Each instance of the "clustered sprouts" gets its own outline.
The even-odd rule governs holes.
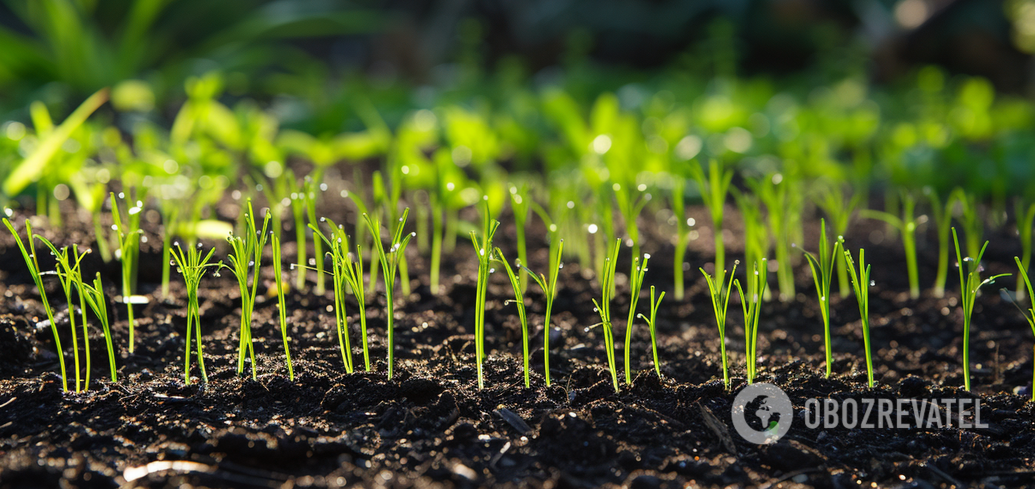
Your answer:
[[[404,234],[403,230],[410,210],[405,208],[393,231],[389,249],[385,250],[381,232],[381,223],[376,218],[372,218],[367,214],[363,215],[374,242],[374,249],[377,253],[385,283],[386,305],[385,317],[386,321],[386,335],[388,342],[388,378],[392,379],[394,367],[394,291],[399,264],[403,261],[406,247],[415,233]]]
[[[619,392],[619,384],[616,366],[614,338],[610,306],[614,288],[615,274],[618,256],[621,245],[621,239],[616,239],[609,248],[608,254],[605,260],[604,270],[599,282],[601,289],[601,299],[599,303],[593,298],[593,304],[600,317],[605,341],[605,352],[607,357],[609,369],[613,380],[615,391]]]
[[[728,364],[728,357],[726,351],[726,317],[728,309],[730,293],[733,286],[733,282],[738,262],[735,262],[730,274],[728,285],[721,282],[716,282],[711,275],[705,272],[703,268],[700,270],[706,281],[719,335],[720,350],[724,384],[727,390],[730,388],[730,380]]]
[[[201,280],[210,268],[215,268],[218,274],[219,268],[223,266],[221,262],[213,263],[211,261],[215,248],[211,249],[207,254],[202,254],[200,242],[196,247],[188,246],[185,251],[177,242],[172,254],[177,270],[183,277],[188,297],[187,322],[187,328],[185,346],[184,383],[191,384],[190,370],[191,346],[192,337],[196,342],[198,362],[203,382],[208,383],[208,378],[204,363],[201,326],[200,309],[198,298],[198,291]]]
[[[751,283],[748,290],[752,289],[756,292],[746,294],[738,278],[733,281],[739,295],[743,310],[746,348],[746,369],[748,384],[753,383],[757,371],[756,367],[757,361],[757,339],[762,300],[767,284],[767,260],[763,258],[761,263],[755,263],[753,273],[747,280]]]
[[[271,212],[266,212],[261,231],[257,231],[252,203],[248,201],[245,216],[245,231],[243,236],[230,235],[227,239],[233,251],[226,256],[231,265],[222,265],[233,272],[239,286],[241,297],[241,317],[238,354],[238,374],[243,373],[245,357],[250,357],[253,380],[256,376],[256,367],[254,346],[252,339],[251,322],[260,278],[261,260],[268,235],[268,227],[272,216]],[[252,281],[249,285],[249,275]]]
[[[952,231],[956,254],[961,291],[961,306],[963,314],[963,355],[964,385],[966,390],[970,391],[969,345],[971,320],[976,299],[980,288],[985,285],[993,283],[996,278],[1002,277],[1009,274],[994,275],[983,280],[981,278],[981,260],[988,243],[987,241],[982,245],[975,256],[963,257],[955,228]]]

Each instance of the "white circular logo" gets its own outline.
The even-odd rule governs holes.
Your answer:
[[[771,444],[776,442],[788,432],[793,422],[793,406],[788,396],[778,386],[767,383],[756,383],[747,386],[738,393],[734,400],[731,413],[734,426],[739,435],[747,441],[756,444]]]

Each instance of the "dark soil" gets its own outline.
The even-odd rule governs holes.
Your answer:
[[[33,318],[45,317],[37,292],[7,231],[0,237],[0,487],[231,486],[243,487],[408,486],[680,487],[687,484],[711,486],[946,487],[953,485],[1032,486],[1035,479],[1035,403],[1030,402],[1033,338],[1017,309],[1001,302],[997,288],[1013,286],[1013,279],[1000,280],[978,299],[971,342],[974,393],[962,390],[962,323],[953,268],[946,298],[910,299],[900,242],[883,238],[884,225],[858,220],[847,238],[852,248],[866,246],[873,268],[871,317],[877,387],[867,388],[858,310],[854,299],[834,299],[834,376],[825,379],[822,326],[807,265],[799,264],[795,300],[764,304],[758,349],[759,381],[775,383],[792,397],[798,417],[789,434],[775,445],[758,446],[742,440],[733,429],[729,407],[745,381],[740,305],[732,300],[728,336],[734,387],[724,390],[717,333],[703,279],[697,269],[712,256],[710,227],[702,226],[690,249],[687,300],[664,299],[658,323],[662,378],[654,373],[646,325],[637,322],[631,343],[635,382],[625,386],[622,362],[629,288],[620,276],[615,309],[621,391],[616,393],[607,370],[602,335],[590,299],[598,295],[596,282],[585,278],[572,258],[564,268],[555,307],[551,362],[553,386],[545,386],[542,362],[543,297],[533,284],[526,295],[534,331],[531,389],[523,385],[520,327],[505,277],[496,273],[488,291],[486,389],[477,389],[473,336],[475,257],[464,239],[443,261],[443,294],[429,291],[425,257],[411,244],[412,294],[397,301],[395,378],[387,380],[383,292],[368,307],[373,372],[345,373],[335,333],[332,295],[293,291],[287,295],[295,381],[287,379],[270,269],[266,267],[254,324],[258,378],[236,374],[240,294],[229,273],[203,281],[201,310],[209,385],[198,384],[199,370],[192,365],[193,384],[183,384],[186,294],[175,272],[171,299],[159,299],[158,224],[147,223],[139,290],[152,298],[138,313],[136,353],[128,354],[125,309],[112,303],[119,381],[112,384],[99,326],[90,334],[93,368],[89,392],[62,393],[51,329],[34,327]],[[808,429],[800,418],[806,398],[866,397],[957,398],[980,396],[985,429]],[[648,284],[670,289],[672,248],[665,227],[645,216],[645,251],[653,254],[640,310],[646,313]],[[985,273],[1012,272],[1012,256],[1019,252],[1012,229],[991,230]],[[52,282],[49,290],[72,378],[71,339],[63,297]],[[83,223],[55,231],[40,219],[38,227],[58,244],[93,242]],[[933,283],[938,244],[927,236],[920,243],[922,285]],[[546,252],[538,220],[530,228],[531,266],[545,270]],[[118,278],[117,264],[104,265],[93,253],[86,271],[102,270],[111,297]],[[362,368],[356,304],[349,301],[354,362]],[[738,215],[730,208],[727,231],[732,255],[740,252]],[[513,226],[503,226],[496,242],[512,253]],[[328,204],[327,216],[353,223],[352,213]],[[223,217],[233,218],[238,209],[232,201],[219,208]],[[699,223],[708,222],[705,208],[688,209]],[[809,222],[806,242],[815,243],[818,222]],[[618,270],[628,269],[629,251],[625,249]],[[294,243],[285,243],[284,258],[292,259]]]

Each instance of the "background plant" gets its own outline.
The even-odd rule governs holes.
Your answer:
[[[898,230],[901,235],[906,259],[908,281],[910,289],[910,297],[914,299],[919,298],[920,294],[915,232],[920,221],[915,215],[915,207],[916,201],[914,196],[908,192],[904,192],[901,198],[901,218],[886,212],[866,209],[860,212],[862,216],[881,220]]]
[[[718,160],[711,160],[709,164],[709,172],[706,176],[701,165],[691,165],[691,171],[700,188],[702,199],[709,210],[712,219],[715,248],[715,279],[717,283],[723,282],[725,257],[725,248],[722,234],[725,200],[733,175],[732,170],[724,170]]]

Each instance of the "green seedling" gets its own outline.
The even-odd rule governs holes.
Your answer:
[[[715,248],[715,280],[718,284],[723,282],[724,274],[725,253],[724,242],[722,233],[724,214],[724,205],[733,175],[733,170],[723,170],[721,164],[715,159],[710,162],[708,175],[706,177],[700,164],[691,166],[692,173],[700,188],[701,196],[711,215],[712,220]]]
[[[116,257],[120,260],[122,275],[122,282],[123,302],[127,308],[129,331],[129,352],[133,354],[135,346],[135,324],[133,304],[147,304],[147,297],[134,295],[137,270],[137,259],[139,255],[139,244],[143,234],[139,228],[139,216],[143,207],[142,201],[137,201],[135,205],[128,209],[128,219],[124,220],[114,193],[109,193],[113,222],[112,229],[117,242]],[[118,198],[125,198],[125,194],[120,193]]]
[[[302,198],[310,227],[318,224],[316,216],[316,203],[318,195],[317,190],[326,190],[327,186],[322,183],[318,185],[313,179],[307,177],[301,189]],[[324,265],[324,255],[322,247],[322,241],[313,239],[316,274],[316,287],[315,291],[317,295],[324,295],[326,291],[325,288]],[[303,248],[306,243],[304,242],[299,244]]]
[[[406,207],[399,219],[393,232],[389,250],[385,250],[381,235],[381,224],[376,218],[372,218],[367,214],[362,214],[374,241],[374,249],[377,253],[385,283],[386,305],[386,335],[388,339],[388,379],[392,379],[394,368],[394,289],[396,281],[396,275],[408,244],[415,233],[403,234],[409,211]]]
[[[964,322],[963,353],[964,384],[965,390],[970,391],[969,342],[972,316],[976,298],[981,287],[994,283],[995,279],[1010,275],[1006,274],[995,275],[982,280],[980,275],[982,269],[980,265],[984,252],[988,244],[987,240],[974,257],[963,257],[961,251],[956,230],[952,227],[952,231],[957,260],[957,266],[959,274],[961,289],[961,304]]]
[[[196,339],[198,363],[201,371],[203,383],[207,383],[208,379],[203,358],[203,351],[198,290],[201,280],[209,268],[214,268],[218,277],[218,270],[224,265],[220,262],[210,263],[215,250],[211,249],[207,254],[202,254],[200,242],[197,246],[190,246],[185,250],[176,242],[172,254],[178,272],[183,276],[188,298],[187,321],[184,380],[185,384],[191,384],[190,373],[191,347],[192,337]]]
[[[757,372],[757,340],[762,300],[767,284],[767,260],[763,259],[760,263],[754,263],[753,276],[748,277],[749,281],[754,282],[754,286],[748,286],[758,292],[748,295],[744,291],[738,279],[735,279],[733,283],[737,290],[742,306],[744,317],[746,352],[746,369],[748,384],[753,383]]]
[[[726,351],[726,324],[730,293],[733,287],[734,277],[739,261],[735,261],[732,269],[729,273],[729,282],[725,284],[718,282],[702,268],[700,270],[705,278],[707,284],[720,339],[720,348],[722,363],[724,385],[728,391],[730,387],[730,381],[728,361],[728,357]]]
[[[857,270],[850,250],[843,250],[849,270],[850,276],[860,312],[867,371],[868,386],[872,388],[874,384],[871,349],[869,321],[869,288],[874,285],[870,278],[871,267],[865,263],[865,249],[859,249],[859,264]]]
[[[274,274],[276,283],[277,292],[279,324],[281,329],[285,355],[285,360],[289,375],[289,379],[293,381],[294,377],[289,345],[288,328],[286,319],[285,286],[282,275],[281,243],[279,233],[280,229],[278,227],[271,235],[271,244]]]
[[[624,361],[626,381],[627,386],[632,384],[631,350],[632,334],[637,305],[648,263],[650,256],[649,254],[643,254],[642,263],[639,257],[634,257],[632,261],[632,274],[630,277],[630,289],[631,287],[629,310],[626,325],[626,334],[624,346]]]
[[[649,319],[641,314],[637,315],[647,322],[651,338],[652,351],[654,366],[656,372],[659,378],[662,376],[660,368],[656,330],[656,315],[661,302],[665,296],[664,290],[656,297],[655,285],[650,287],[650,315]]]
[[[522,343],[524,374],[525,388],[530,387],[530,374],[529,361],[530,357],[529,338],[529,330],[523,295],[520,281],[514,270],[506,260],[501,249],[497,247],[494,252],[494,261],[502,264],[511,283],[515,298],[507,303],[513,302],[517,307],[520,322],[522,330]],[[519,270],[522,270],[520,258],[515,265]]]
[[[901,207],[902,216],[898,217],[889,213],[875,210],[864,210],[860,212],[862,216],[881,220],[895,228],[901,233],[906,260],[908,279],[910,286],[910,297],[914,299],[919,298],[920,294],[917,259],[915,231],[922,219],[914,217],[915,211],[915,199],[910,193],[905,193],[902,198]]]
[[[256,378],[256,363],[252,338],[251,323],[260,276],[262,254],[269,236],[268,229],[272,216],[270,212],[266,212],[260,233],[256,228],[255,219],[252,203],[249,199],[245,216],[245,231],[243,236],[229,235],[227,239],[233,251],[226,257],[231,265],[222,265],[232,271],[238,283],[241,295],[241,318],[238,357],[238,374],[243,373],[245,356],[250,357],[252,374],[252,378]],[[251,283],[249,286],[249,276],[251,276]]]
[[[1028,276],[1026,268],[1019,257],[1015,257],[1015,261],[1018,267],[1021,280],[1017,281],[1025,288],[1029,302],[1029,306],[1027,310],[1021,309],[1016,300],[1011,299],[1005,290],[1001,290],[1001,295],[1003,299],[1013,303],[1019,309],[1031,328],[1034,335],[1035,333],[1035,292],[1033,289],[1032,283]],[[1035,369],[1033,369],[1032,397],[1032,401],[1035,401]]]
[[[92,285],[80,282],[79,286],[83,289],[86,301],[90,308],[101,323],[106,344],[111,378],[112,382],[117,382],[117,371],[115,359],[115,354],[110,327],[110,323],[108,314],[106,297],[103,290],[103,284],[101,279],[101,275],[98,271]]]
[[[48,240],[42,236],[35,236],[50,249],[52,254],[56,259],[57,269],[54,273],[58,276],[66,301],[73,349],[76,381],[75,386],[76,393],[89,389],[91,366],[91,360],[89,344],[89,332],[87,328],[86,307],[84,289],[82,285],[81,270],[81,261],[90,250],[80,253],[74,244],[70,251],[68,247],[57,248]],[[80,376],[81,372],[75,314],[76,303],[74,295],[77,296],[82,317],[82,326],[84,338],[85,362],[85,380]]]
[[[561,260],[561,256],[563,249],[563,240],[557,239],[558,243],[555,251],[551,249],[550,270],[550,275],[549,279],[543,274],[537,275],[525,266],[521,267],[535,280],[542,290],[546,302],[543,331],[544,339],[544,363],[545,379],[547,387],[551,384],[550,375],[550,322],[553,303],[557,290],[557,280],[559,275],[559,271],[563,266]]]
[[[313,233],[329,246],[330,250],[329,254],[332,260],[332,272],[335,301],[336,321],[340,346],[346,369],[351,372],[353,368],[345,305],[347,291],[351,290],[359,307],[361,324],[362,344],[366,371],[371,371],[368,345],[365,306],[365,295],[362,254],[358,242],[355,255],[351,252],[350,240],[343,227],[329,220],[322,218],[330,227],[329,237],[312,225]]]
[[[484,336],[485,332],[485,305],[487,298],[487,290],[489,275],[493,271],[490,267],[491,257],[493,248],[492,240],[501,222],[490,217],[488,199],[483,199],[483,228],[481,242],[474,231],[469,232],[472,244],[478,255],[479,266],[477,280],[475,305],[476,309],[475,316],[475,342],[479,389],[484,388],[483,363],[485,356]]]
[[[600,303],[593,299],[594,306],[600,317],[605,340],[605,348],[610,372],[612,376],[615,391],[619,392],[619,384],[616,366],[614,338],[610,307],[613,294],[617,257],[621,246],[621,240],[617,238],[609,248],[608,255],[605,259],[604,270],[600,276],[601,298]]]
[[[821,230],[819,244],[818,257],[808,252],[804,253],[811,269],[818,298],[824,330],[824,342],[826,358],[826,378],[830,377],[833,360],[831,342],[830,313],[830,291],[833,274],[833,269],[839,257],[843,258],[840,240],[836,240],[831,249],[827,236],[825,220],[821,219]]]
[[[31,223],[26,219],[25,223],[28,245],[27,247],[8,219],[4,216],[3,222],[14,237],[24,260],[40,295],[55,342],[62,380],[63,391],[68,392],[67,378],[63,351],[53,312],[46,294],[38,261],[35,245],[36,235],[33,234]],[[10,209],[6,209],[7,216],[11,215]]]

